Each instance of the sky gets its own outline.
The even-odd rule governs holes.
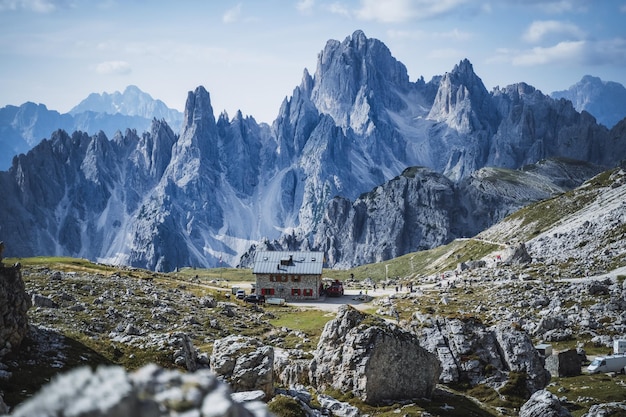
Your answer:
[[[0,0],[0,106],[20,105],[28,101],[44,104],[50,109],[66,113],[91,93],[122,91],[129,85],[134,85],[173,108],[183,111],[187,93],[202,85],[209,91],[216,116],[225,110],[231,118],[237,110],[262,122],[270,123],[276,118],[281,104],[301,82],[305,68],[313,75],[316,69],[318,55],[330,39],[342,41],[358,30],[385,43],[394,57],[406,66],[411,82],[422,76],[427,80],[450,71],[463,59],[468,58],[488,90],[523,81],[547,94],[568,88],[587,74],[626,85],[626,0],[224,0]]]

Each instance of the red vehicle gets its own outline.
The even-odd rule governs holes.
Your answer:
[[[331,297],[340,297],[344,295],[344,291],[343,286],[341,282],[337,280],[336,280],[330,284],[330,286],[325,289],[326,294]]]

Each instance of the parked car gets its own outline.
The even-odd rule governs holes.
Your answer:
[[[245,290],[237,290],[236,294],[236,298],[239,299],[244,299],[246,296]]]
[[[344,295],[344,290],[343,286],[341,282],[337,280],[336,280],[325,290],[327,295],[331,297],[340,297]]]
[[[258,304],[265,303],[265,296],[263,295],[251,294],[247,296],[243,299],[243,301],[249,303]]]

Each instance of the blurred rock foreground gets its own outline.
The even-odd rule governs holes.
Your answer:
[[[102,367],[92,370],[87,367],[79,368],[58,377],[45,387],[34,397],[16,408],[12,415],[18,417],[110,417],[129,416],[140,417],[179,416],[216,417],[220,416],[239,417],[260,417],[271,416],[263,402],[238,403],[231,398],[231,390],[225,383],[218,381],[217,377],[209,370],[200,370],[193,373],[185,373],[175,370],[166,370],[156,365],[148,365],[130,374],[121,367]]]

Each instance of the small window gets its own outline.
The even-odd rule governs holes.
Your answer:
[[[272,288],[262,288],[261,290],[261,294],[264,295],[274,295],[274,289]]]
[[[306,296],[313,296],[313,290],[311,289],[304,289],[303,291],[303,295]]]
[[[283,275],[282,278],[282,282],[286,282],[288,281],[288,277],[287,275]]]
[[[270,282],[274,282],[275,280],[275,276],[272,274],[269,275],[269,280]]]
[[[293,288],[291,292],[291,295],[294,296],[300,296],[301,292],[301,290],[296,288]]]
[[[293,275],[292,278],[292,282],[300,282],[301,280],[301,276],[299,275]]]

